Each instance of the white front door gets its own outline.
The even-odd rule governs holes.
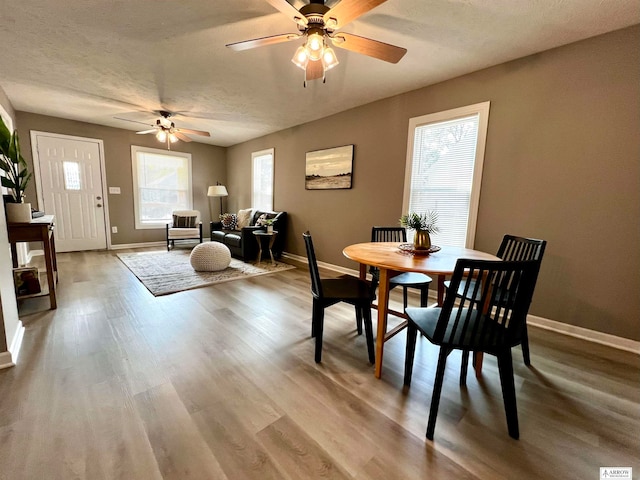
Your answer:
[[[55,228],[56,250],[62,252],[102,249],[106,249],[106,227],[101,154],[101,141],[32,131],[32,143],[34,147],[34,166],[39,178],[40,209],[46,213],[55,215]]]

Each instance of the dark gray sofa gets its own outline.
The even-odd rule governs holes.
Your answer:
[[[265,211],[257,210],[251,215],[250,225],[239,230],[225,230],[221,222],[211,222],[210,227],[210,236],[211,240],[225,244],[230,250],[233,256],[245,260],[251,261],[257,259],[258,249],[257,239],[252,232],[256,230],[266,230],[265,226],[256,226],[255,223],[262,214],[266,214],[268,219],[273,219],[273,224],[274,230],[278,232],[272,250],[275,258],[279,258],[283,252],[287,226],[287,213],[283,212]]]

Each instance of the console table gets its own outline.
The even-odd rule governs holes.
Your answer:
[[[8,237],[11,249],[13,264],[14,269],[18,267],[18,263],[16,243],[21,242],[42,242],[45,256],[45,265],[49,290],[50,308],[57,309],[56,290],[56,285],[58,277],[54,234],[54,215],[45,215],[41,217],[33,219],[28,223],[7,223]]]

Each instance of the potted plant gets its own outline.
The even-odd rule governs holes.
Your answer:
[[[266,219],[263,224],[266,228],[266,232],[269,233],[273,233],[273,227],[274,219]]]
[[[10,132],[2,119],[0,117],[0,169],[3,173],[1,180],[1,185],[9,189],[10,196],[6,204],[7,221],[13,223],[26,223],[31,221],[31,205],[28,203],[24,203],[24,196],[26,187],[32,175],[28,170],[27,164],[20,152],[19,139],[16,131]]]
[[[430,234],[436,233],[440,230],[437,226],[438,216],[437,212],[429,211],[423,214],[413,213],[404,214],[400,219],[400,225],[409,229],[415,230],[416,234],[414,238],[414,248],[417,250],[427,250],[431,248],[431,241]]]

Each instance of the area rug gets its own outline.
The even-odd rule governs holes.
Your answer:
[[[278,262],[274,266],[268,261],[264,261],[259,264],[246,263],[233,258],[229,267],[219,272],[195,272],[191,266],[189,259],[190,251],[174,250],[170,252],[161,251],[116,254],[119,258],[154,296],[159,296],[235,280],[245,279],[250,277],[280,272],[295,268],[294,266]]]

